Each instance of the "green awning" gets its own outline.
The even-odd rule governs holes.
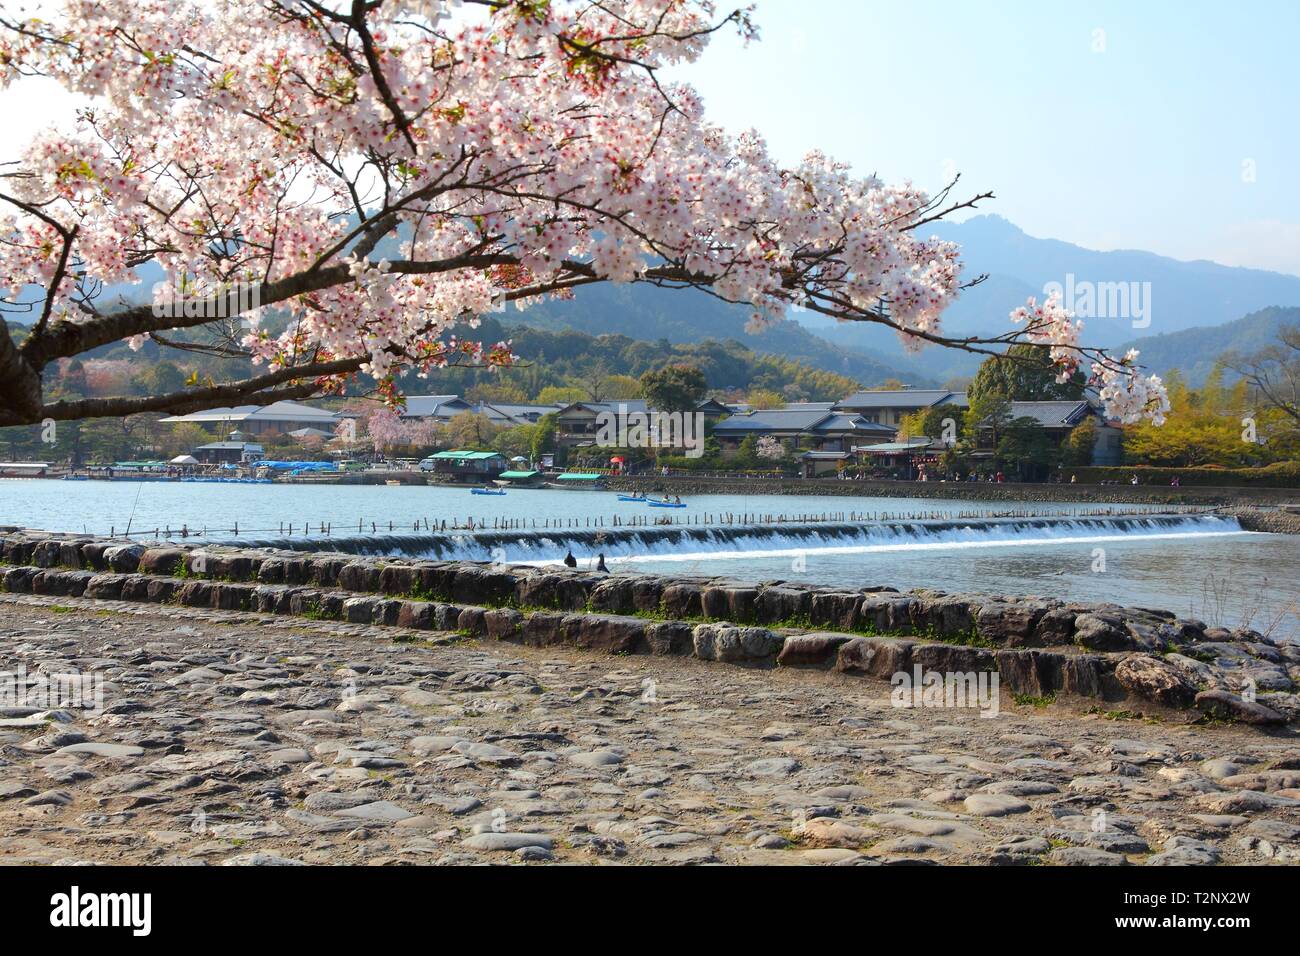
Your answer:
[[[450,460],[461,461],[482,460],[499,457],[499,453],[493,452],[470,451],[466,450],[440,452],[431,456],[434,460]]]
[[[536,471],[507,471],[500,473],[499,478],[505,479],[525,479],[537,476],[540,473]]]
[[[556,480],[563,481],[593,481],[601,479],[606,476],[596,473],[565,473],[558,476]]]

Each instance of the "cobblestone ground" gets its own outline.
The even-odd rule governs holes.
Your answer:
[[[1006,701],[995,719],[967,709],[894,709],[887,685],[821,672],[754,670],[677,658],[609,657],[580,651],[458,641],[453,636],[242,614],[5,594],[0,597],[0,665],[36,675],[76,671],[103,675],[103,713],[49,712],[47,702],[9,698],[0,714],[0,863],[467,863],[490,862],[848,864],[915,862],[1080,864],[1279,863],[1300,861],[1300,754],[1296,739],[1225,725],[1197,727]]]

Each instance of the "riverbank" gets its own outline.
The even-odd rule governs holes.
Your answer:
[[[1026,483],[883,481],[842,481],[837,479],[713,478],[676,476],[610,477],[606,485],[611,491],[649,491],[679,496],[695,494],[756,495],[807,495],[945,499],[977,501],[1053,502],[1215,505],[1247,507],[1300,503],[1300,489],[1253,487],[1173,487],[1148,485],[1103,485]]]
[[[965,708],[893,707],[888,688],[831,672],[726,668],[685,658],[630,656],[610,660],[567,647],[535,648],[419,631],[214,610],[4,594],[3,654],[35,671],[38,649],[56,647],[62,665],[105,674],[102,716],[69,713],[54,724],[40,711],[6,722],[7,759],[0,780],[0,863],[169,865],[574,863],[802,865],[1185,865],[1294,863],[1300,861],[1300,802],[1274,786],[1294,775],[1295,743],[1224,723],[1196,727],[1011,701],[992,719]]]
[[[889,587],[829,588],[786,582],[747,585],[721,579],[644,574],[611,575],[575,570],[214,546],[137,544],[78,536],[13,531],[0,537],[4,592],[225,610],[254,610],[296,617],[459,634],[540,647],[569,646],[610,653],[681,656],[749,667],[808,668],[885,681],[915,668],[942,674],[996,674],[1006,693],[1050,702],[1061,696],[1180,714],[1184,720],[1225,719],[1272,727],[1300,720],[1300,645],[1279,642],[1250,628],[1223,628],[1161,610],[1023,596],[955,594],[927,589],[902,592]]]

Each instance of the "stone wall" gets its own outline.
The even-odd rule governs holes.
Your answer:
[[[1163,611],[1023,596],[951,594],[933,590],[835,589],[788,582],[750,584],[723,579],[601,574],[586,571],[192,545],[147,545],[85,536],[11,530],[0,534],[0,587],[9,592],[174,604],[182,606],[259,612],[439,631],[540,646],[563,644],[611,653],[675,654],[750,666],[814,667],[885,680],[915,667],[943,673],[994,671],[1009,693],[1036,698],[1074,695],[1116,702],[1132,699],[1157,708],[1188,709],[1264,725],[1300,720],[1300,645],[1279,643],[1248,628],[1225,629]]]
[[[1224,514],[1236,517],[1243,530],[1284,534],[1300,534],[1300,513],[1296,513],[1278,510],[1265,510],[1254,508],[1235,508],[1224,510]]]

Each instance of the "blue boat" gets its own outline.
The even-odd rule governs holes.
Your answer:
[[[481,488],[471,488],[471,494],[478,495],[499,496],[503,496],[508,493],[504,490],[493,490]]]
[[[619,501],[630,502],[645,502],[649,499],[644,495],[623,495],[621,494],[617,496]]]
[[[650,507],[671,508],[685,508],[688,506],[684,503],[653,500],[649,500],[648,503]]]

